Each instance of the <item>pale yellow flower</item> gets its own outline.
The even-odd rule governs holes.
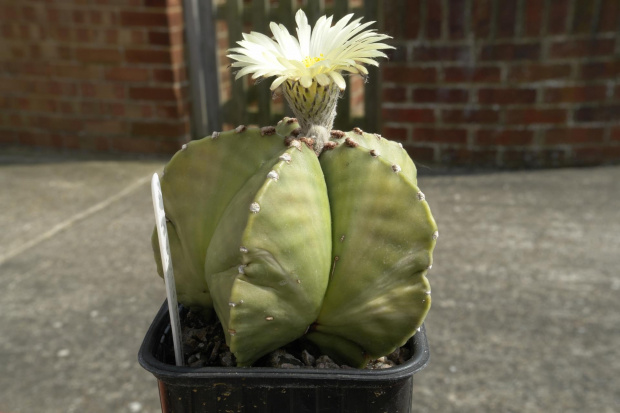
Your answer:
[[[342,91],[347,86],[341,72],[358,73],[364,75],[368,74],[365,64],[378,66],[376,58],[387,56],[379,50],[393,48],[381,42],[391,37],[377,33],[373,30],[365,30],[372,22],[360,23],[361,19],[351,20],[354,14],[349,14],[338,21],[332,26],[333,16],[319,18],[313,29],[308,23],[308,19],[303,11],[299,10],[295,17],[297,25],[297,37],[292,36],[285,27],[272,22],[270,28],[273,34],[273,39],[261,33],[253,32],[243,35],[243,40],[238,42],[239,47],[231,49],[228,57],[236,61],[231,66],[241,69],[236,73],[236,78],[251,74],[253,79],[277,76],[271,85],[272,91],[286,81],[298,82],[303,88],[309,88],[315,80],[321,86],[328,87],[332,82]]]

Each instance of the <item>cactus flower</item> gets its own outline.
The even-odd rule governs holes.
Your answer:
[[[350,14],[337,21],[332,27],[333,16],[320,18],[312,29],[303,10],[296,12],[297,38],[291,35],[283,25],[272,22],[270,26],[274,39],[260,33],[254,32],[243,34],[243,40],[238,42],[240,47],[231,49],[228,57],[236,61],[231,66],[241,68],[236,74],[236,78],[251,74],[253,79],[277,76],[270,86],[272,91],[283,85],[284,95],[299,121],[303,134],[317,138],[317,145],[314,151],[320,152],[329,135],[336,113],[337,98],[347,86],[341,72],[365,75],[369,74],[364,64],[379,66],[375,58],[387,56],[380,50],[394,47],[380,42],[391,37],[367,29],[373,22],[360,23],[361,19],[351,20],[354,14]]]

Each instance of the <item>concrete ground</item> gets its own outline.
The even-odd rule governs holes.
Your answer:
[[[434,304],[426,322],[432,357],[427,369],[415,376],[414,412],[616,412],[620,409],[620,167],[469,174],[442,173],[422,167],[419,181],[441,230],[430,275]],[[165,296],[162,283],[156,275],[149,242],[153,219],[148,180],[154,171],[160,171],[164,161],[79,157],[1,148],[0,157],[0,413],[113,412],[158,412],[159,404],[155,379],[138,365],[136,355],[145,331]]]

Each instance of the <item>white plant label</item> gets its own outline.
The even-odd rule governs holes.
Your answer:
[[[156,225],[165,283],[167,299],[170,317],[176,364],[181,367],[184,363],[183,348],[182,350],[180,319],[178,311],[178,304],[171,257],[170,256],[170,249],[161,187],[158,174],[156,172],[151,179],[151,189]]]

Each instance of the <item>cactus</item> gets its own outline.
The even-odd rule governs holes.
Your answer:
[[[415,165],[401,145],[377,135],[365,133],[356,127],[352,132],[331,131],[337,93],[341,84],[339,74],[318,72],[308,78],[285,75],[273,84],[283,85],[284,94],[301,121],[285,117],[276,127],[252,128],[241,127],[186,144],[170,161],[161,180],[179,301],[209,318],[214,310],[224,329],[226,341],[240,366],[248,366],[264,355],[297,339],[309,340],[334,359],[361,368],[370,359],[385,355],[402,345],[417,331],[430,307],[430,287],[426,278],[438,232],[424,195],[417,186]],[[297,15],[301,39],[311,35],[304,33],[305,16]],[[157,234],[155,230],[152,239],[158,264]],[[334,26],[348,29],[347,20]],[[350,32],[359,33],[357,20]],[[368,63],[364,53],[360,52],[359,60]],[[246,41],[259,38],[254,34],[246,36]],[[316,24],[328,26],[328,20]]]

